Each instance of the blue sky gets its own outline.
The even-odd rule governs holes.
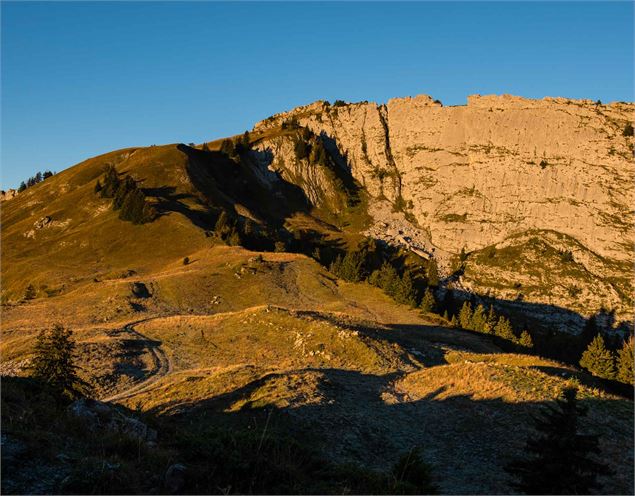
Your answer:
[[[360,3],[214,3],[2,2],[2,139],[0,188],[14,187],[38,170],[50,169],[60,171],[88,157],[129,146],[184,142],[200,142],[241,132],[271,114],[319,99],[384,102],[394,97],[427,93],[447,104],[465,104],[467,94],[509,93],[528,97],[559,96],[594,99],[633,101],[633,4],[629,2]]]

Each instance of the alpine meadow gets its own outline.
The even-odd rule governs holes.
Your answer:
[[[633,100],[633,4],[629,2],[415,2],[409,3],[269,2],[2,2],[2,187],[0,194],[1,270],[1,492],[7,494],[634,494],[634,306],[635,104]]]

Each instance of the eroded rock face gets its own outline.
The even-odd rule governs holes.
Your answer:
[[[7,190],[0,190],[0,202],[9,200],[13,198],[18,195],[18,191],[14,189],[11,189]]]
[[[597,104],[593,101],[552,98],[534,100],[511,96],[470,96],[466,106],[445,107],[428,96],[392,99],[387,104],[363,103],[334,106],[319,102],[274,116],[255,125],[257,131],[294,119],[314,132],[333,139],[342,155],[347,157],[352,174],[374,199],[386,199],[404,211],[412,222],[395,221],[385,208],[370,209],[375,221],[371,234],[399,243],[398,236],[388,233],[401,231],[400,236],[420,240],[414,248],[434,253],[448,271],[450,259],[464,249],[468,252],[503,243],[511,237],[530,231],[557,232],[565,235],[579,252],[578,261],[593,258],[594,263],[587,268],[597,277],[626,279],[631,288],[632,280],[628,268],[633,246],[632,207],[635,202],[634,192],[633,137],[623,136],[624,125],[633,120],[634,105],[630,103]],[[605,303],[600,295],[593,304],[618,307],[618,313],[632,315],[628,299],[609,290]],[[285,160],[281,154],[273,160]]]

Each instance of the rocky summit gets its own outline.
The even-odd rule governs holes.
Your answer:
[[[580,456],[598,452],[613,476],[598,465],[592,478],[608,494],[629,494],[633,477],[633,274],[633,104],[550,98],[536,100],[507,96],[470,96],[466,106],[446,106],[429,96],[391,99],[386,104],[321,101],[268,117],[243,134],[203,142],[127,148],[90,158],[58,173],[39,174],[1,197],[2,245],[2,490],[7,493],[391,493],[503,494],[517,490],[507,470],[536,435],[533,419],[554,404],[552,422],[578,422],[588,444]]]

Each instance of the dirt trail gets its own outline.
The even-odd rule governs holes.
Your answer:
[[[118,401],[143,392],[149,389],[161,378],[171,373],[173,366],[171,361],[163,349],[159,346],[154,346],[149,348],[154,362],[154,367],[145,380],[125,390],[110,396],[101,399],[101,401],[109,402]],[[148,337],[135,330],[133,326],[152,320],[164,317],[156,317],[154,318],[149,318],[129,323],[124,326],[123,330],[136,337],[136,338],[151,341]]]

